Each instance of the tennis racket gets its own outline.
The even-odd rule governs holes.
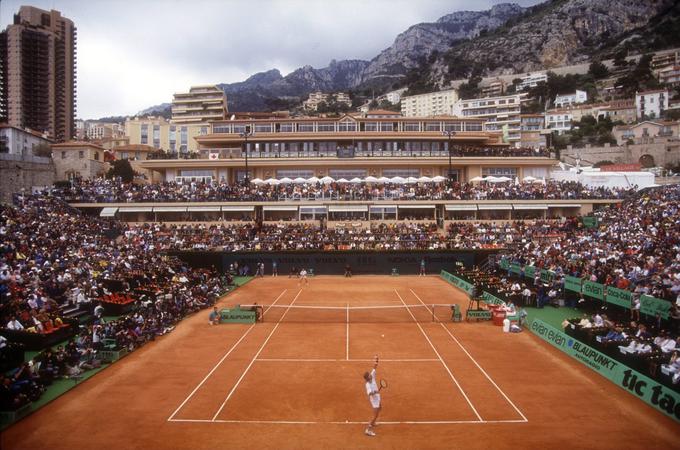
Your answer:
[[[388,387],[388,385],[385,379],[381,379],[380,381],[380,385],[379,390],[381,390]]]

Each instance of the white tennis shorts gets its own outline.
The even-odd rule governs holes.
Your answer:
[[[380,394],[376,394],[374,395],[369,397],[369,400],[373,408],[379,408],[381,405],[381,399]]]

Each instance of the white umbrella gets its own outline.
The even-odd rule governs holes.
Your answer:
[[[298,184],[303,184],[307,183],[307,179],[300,177],[298,177],[293,180],[293,183]]]
[[[532,183],[537,183],[544,184],[546,183],[544,179],[537,179]]]
[[[293,180],[287,177],[285,177],[279,180],[281,184],[289,184],[293,182]]]
[[[328,176],[325,176],[319,180],[321,182],[325,184],[327,184],[331,183],[335,181],[332,177]]]
[[[320,179],[314,176],[308,179],[307,178],[307,182],[312,183],[317,183],[321,180]]]
[[[482,177],[476,176],[478,177],[475,177],[471,179],[470,178],[470,182],[479,182],[484,181],[486,180]]]
[[[362,183],[362,180],[359,178],[355,177],[348,181],[351,183],[356,184]]]
[[[406,183],[409,184],[417,183],[418,181],[418,179],[414,177],[411,176],[406,179]]]
[[[280,183],[280,181],[276,179],[272,178],[270,178],[266,180],[265,179],[264,183],[272,185],[279,185]]]
[[[365,182],[373,183],[378,182],[378,180],[377,178],[372,176],[369,176],[364,179]]]
[[[383,183],[389,183],[390,181],[390,179],[386,177],[382,176],[383,177],[378,178],[378,182]]]
[[[255,179],[250,180],[250,183],[255,184],[263,184],[264,182],[263,180],[259,178],[255,178]]]
[[[436,176],[432,178],[432,180],[433,182],[438,183],[443,182],[447,180],[447,178],[442,176]]]
[[[527,176],[523,178],[523,182],[533,182],[537,180],[535,177],[529,176]]]
[[[337,184],[338,183],[342,184],[349,183],[349,180],[348,180],[344,178],[341,178],[337,180]]]
[[[402,184],[406,183],[406,179],[405,179],[401,177],[396,176],[391,179],[392,184],[393,183],[398,184]]]
[[[422,176],[417,179],[419,183],[426,183],[434,181],[431,179],[433,178],[425,177],[427,176]]]
[[[512,179],[507,177],[497,177],[499,178],[488,179],[486,180],[492,183],[501,183],[505,182],[512,181]]]

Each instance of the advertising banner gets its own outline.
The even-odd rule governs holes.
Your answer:
[[[461,289],[467,293],[471,295],[474,286],[470,283],[462,279],[443,270],[442,269],[440,276],[447,281]]]
[[[571,337],[559,330],[538,319],[534,319],[530,327],[532,332],[555,347],[582,363],[636,397],[680,423],[680,393],[676,392],[628,367],[589,346]]]
[[[606,302],[614,304],[630,309],[631,303],[632,293],[629,291],[620,289],[613,287],[608,286],[606,292]]]
[[[602,284],[586,280],[584,280],[582,284],[582,294],[601,300],[605,299],[604,298],[604,285]]]
[[[486,291],[483,292],[483,297],[486,303],[491,304],[502,304],[505,302],[504,301]]]
[[[572,276],[567,275],[566,277],[565,275],[565,290],[569,290],[571,291],[580,293],[581,291],[581,287],[582,281],[580,278]]]
[[[655,317],[658,312],[663,319],[668,319],[671,305],[669,301],[664,300],[645,295],[641,295],[640,298],[641,306],[640,311],[644,314]]]

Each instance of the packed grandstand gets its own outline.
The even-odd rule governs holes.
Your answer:
[[[340,252],[345,251],[438,250],[491,248],[511,263],[549,270],[556,275],[549,281],[513,273],[491,263],[485,270],[471,269],[460,271],[474,283],[482,283],[499,297],[518,306],[544,306],[565,298],[588,314],[574,321],[574,327],[599,336],[598,342],[612,342],[648,372],[677,390],[680,366],[675,345],[680,351],[680,185],[673,185],[640,191],[591,188],[574,183],[541,183],[488,185],[430,183],[410,186],[333,184],[262,186],[153,184],[141,186],[106,180],[73,183],[71,188],[15,197],[13,206],[2,206],[0,229],[0,315],[5,332],[0,341],[0,364],[5,372],[0,399],[0,410],[10,410],[38,399],[50,383],[63,376],[76,376],[101,365],[101,350],[133,350],[170,331],[184,316],[213,304],[233,283],[234,273],[223,273],[216,268],[194,268],[167,252],[186,250],[210,250],[264,254],[268,252],[314,250]],[[335,192],[363,199],[373,199],[379,192],[397,190],[399,199],[418,198],[602,198],[624,200],[593,212],[596,226],[587,226],[582,217],[503,222],[451,222],[445,229],[435,222],[373,223],[369,228],[327,229],[322,222],[313,224],[292,222],[231,224],[132,224],[85,214],[70,206],[68,202],[156,201],[273,200],[294,194],[300,188],[312,193]],[[602,311],[600,302],[566,293],[564,286],[566,276],[577,277],[632,292],[633,303],[629,309]],[[643,294],[669,303],[668,318],[635,315],[636,303]],[[109,320],[102,304],[135,305]],[[24,347],[28,342],[33,349],[37,338],[40,351],[34,358],[24,361]],[[70,339],[68,344],[52,348],[58,335]],[[254,268],[241,268],[240,275],[253,275]],[[82,323],[77,318],[84,313],[90,318]]]

